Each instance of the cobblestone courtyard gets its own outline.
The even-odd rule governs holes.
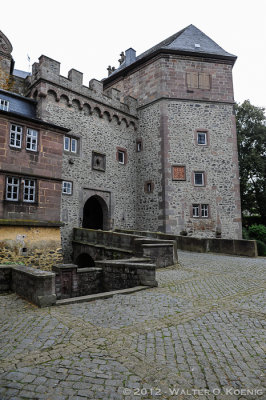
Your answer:
[[[206,254],[179,252],[180,265],[156,272],[159,287],[127,295],[118,295],[110,299],[43,309],[38,309],[15,295],[0,296],[0,399],[48,399],[52,400],[79,399],[106,399],[262,399],[266,397],[263,379],[265,343],[265,281],[266,258],[253,259]]]

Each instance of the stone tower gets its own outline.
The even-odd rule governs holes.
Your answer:
[[[11,55],[13,49],[11,44],[10,42],[4,34],[0,31],[0,88],[7,90],[11,89],[10,88],[10,82],[13,70],[14,64],[14,62]]]
[[[127,50],[124,62],[104,82],[104,89],[115,88],[138,99],[139,132],[138,132],[139,150],[136,154],[137,182],[137,227],[152,230],[208,237],[241,238],[241,219],[236,132],[234,112],[234,99],[232,77],[232,69],[237,57],[228,53],[202,32],[194,26],[190,25],[137,57],[133,49]]]

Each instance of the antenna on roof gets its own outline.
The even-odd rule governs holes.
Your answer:
[[[28,67],[28,71],[30,74],[30,67],[31,69],[30,61],[30,57],[28,53],[27,55],[27,59],[29,63]]]

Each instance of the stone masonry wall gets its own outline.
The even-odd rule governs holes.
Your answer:
[[[106,204],[108,212],[106,230],[115,226],[127,228],[135,227],[136,169],[135,164],[136,142],[137,133],[134,125],[121,117],[117,117],[102,111],[96,106],[93,110],[86,106],[81,109],[77,101],[72,101],[70,106],[65,96],[61,96],[58,102],[53,92],[49,90],[46,97],[41,98],[39,105],[39,115],[54,123],[71,129],[68,135],[78,140],[78,153],[64,152],[63,157],[63,166],[62,179],[73,183],[73,191],[71,195],[62,194],[61,207],[61,220],[65,223],[61,229],[63,250],[66,262],[70,260],[72,233],[73,228],[82,226],[83,212],[84,205],[91,196],[96,195]],[[93,151],[101,154],[105,159],[105,170],[96,169],[92,167],[92,161]],[[126,153],[126,161],[125,165],[120,164],[117,159],[117,148],[123,149]]]
[[[200,99],[205,100],[230,102],[234,101],[233,93],[232,74],[232,65],[223,63],[219,60],[200,59],[196,57],[172,55],[170,56],[161,55],[154,59],[147,62],[128,74],[124,74],[111,83],[106,84],[106,87],[113,87],[138,99],[138,104],[141,106],[149,103],[161,97],[176,98],[180,98],[190,100],[196,100]],[[206,73],[210,75],[211,90],[195,88],[188,90],[186,74],[192,72]]]
[[[0,226],[0,263],[4,264],[21,263],[34,268],[50,271],[54,264],[62,263],[62,252],[60,238],[60,232],[59,228],[44,227],[8,226]]]
[[[162,169],[161,158],[160,115],[161,111],[159,102],[155,104],[143,109],[139,113],[139,131],[138,138],[141,139],[142,145],[142,150],[136,153],[137,177],[137,197],[136,212],[137,210],[136,223],[137,229],[157,230],[158,230],[161,223],[162,213]],[[148,192],[147,187],[148,182],[151,184],[151,192]]]
[[[215,237],[216,229],[221,230],[222,238],[241,239],[241,219],[237,151],[236,136],[234,128],[235,124],[232,105],[198,102],[181,102],[173,101],[168,103],[167,109],[168,113],[168,134],[169,148],[167,156],[168,163],[166,177],[166,185],[168,189],[167,201],[169,208],[172,212],[169,218],[172,233],[179,234],[183,229],[190,235],[198,237]],[[192,203],[209,204],[209,218],[192,218]],[[185,165],[186,181],[173,181],[171,169],[173,165]],[[203,171],[205,175],[205,186],[199,187],[194,186],[193,171]],[[197,130],[207,132],[208,146],[198,146],[196,139]]]

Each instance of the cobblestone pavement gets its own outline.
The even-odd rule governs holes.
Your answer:
[[[266,258],[257,259],[206,254],[179,252],[179,265],[157,271],[159,287],[128,295],[118,295],[110,299],[43,309],[38,309],[13,294],[0,296],[0,399],[44,399],[48,400],[123,399],[242,399],[266,399],[265,384],[263,380],[265,343],[265,277]]]

